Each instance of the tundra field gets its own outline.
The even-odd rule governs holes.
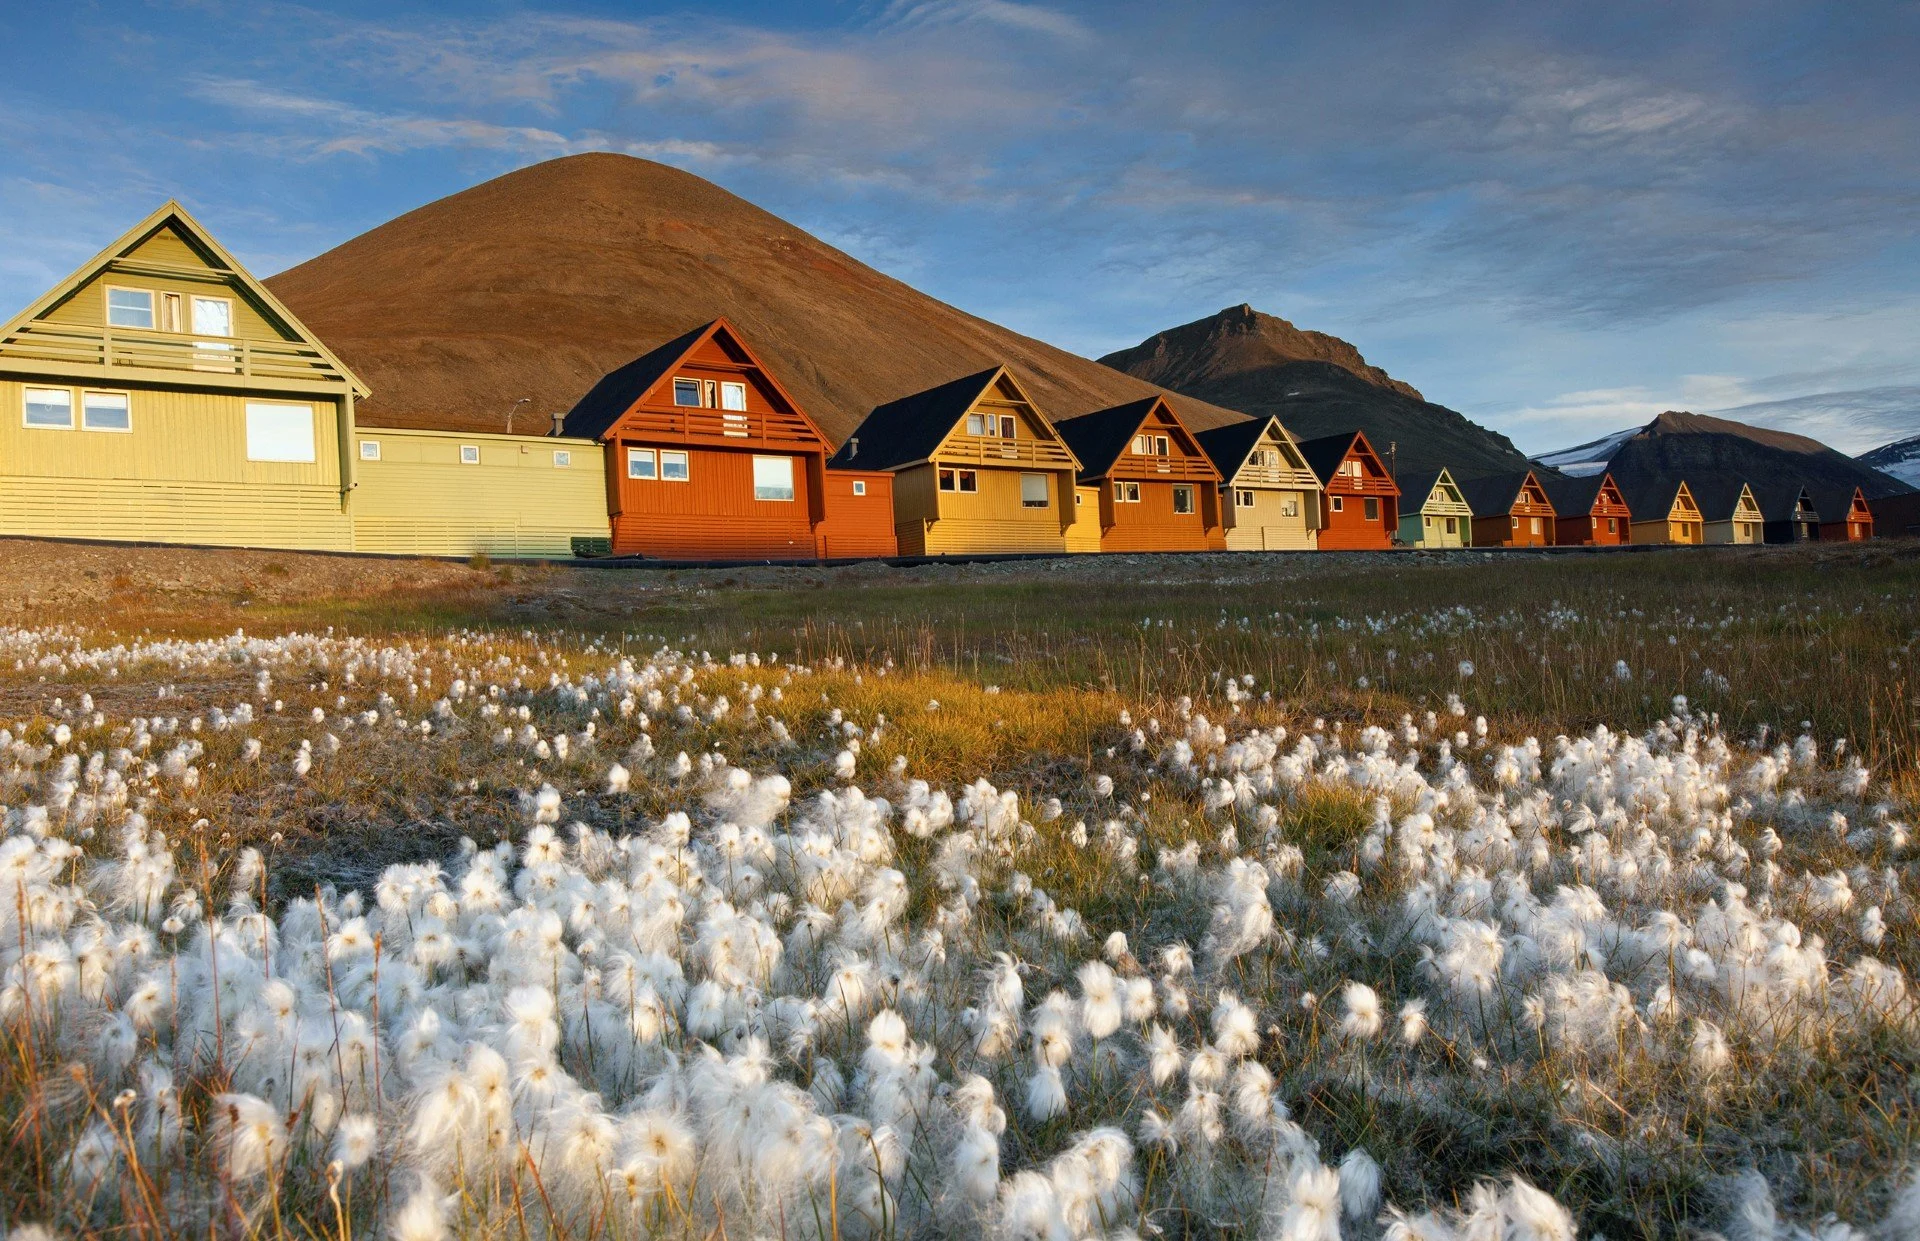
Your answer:
[[[1920,1027],[1913,821],[1920,795],[1920,545],[1555,556],[1187,556],[920,568],[611,571],[4,542],[0,543],[0,1222],[16,1237],[775,1239],[1247,1237],[1251,1239],[1920,1238]]]

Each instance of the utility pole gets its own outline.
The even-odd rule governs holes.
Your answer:
[[[511,435],[513,430],[513,418],[521,406],[532,402],[533,398],[529,397],[521,397],[510,409],[506,421],[506,433]]]

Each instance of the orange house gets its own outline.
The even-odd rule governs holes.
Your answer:
[[[1100,550],[1108,552],[1187,551],[1225,550],[1220,510],[1221,474],[1163,397],[1155,396],[1054,423],[1058,433],[1081,463],[1078,484],[1099,489]]]
[[[1300,452],[1321,482],[1327,496],[1317,545],[1322,550],[1362,550],[1391,548],[1398,526],[1399,488],[1362,432],[1354,431],[1300,442]]]
[[[1473,514],[1473,546],[1478,547],[1547,547],[1555,544],[1555,509],[1546,491],[1532,470],[1468,480],[1459,485]]]
[[[883,473],[827,471],[829,447],[821,431],[724,318],[673,339],[605,377],[566,415],[561,433],[604,443],[614,553],[688,559],[786,559],[893,554],[891,478]]]
[[[1821,541],[1859,541],[1872,538],[1874,533],[1873,514],[1861,488],[1856,486],[1849,491],[1844,486],[1817,491],[1815,501],[1820,516],[1819,537]]]
[[[1547,472],[1536,474],[1556,511],[1554,543],[1560,546],[1614,546],[1629,543],[1631,536],[1631,513],[1619,488],[1608,472],[1579,477]]]

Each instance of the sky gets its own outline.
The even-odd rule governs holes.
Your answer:
[[[275,273],[416,206],[527,164],[585,150],[625,151],[701,174],[943,301],[1092,357],[1240,302],[1352,341],[1374,363],[1537,453],[1594,438],[1671,408],[1719,412],[1811,433],[1853,453],[1920,430],[1920,2],[1535,4],[1440,0],[1407,3],[947,0],[710,4],[217,0],[66,0],[0,6],[0,314],[21,307],[167,198],[178,197],[258,275]]]

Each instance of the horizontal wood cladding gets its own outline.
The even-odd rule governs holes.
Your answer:
[[[894,524],[893,476],[887,473],[833,470],[825,472],[825,517],[818,529],[819,554],[824,558],[891,557],[899,554]],[[856,488],[863,490],[865,494],[856,494]]]
[[[992,554],[1066,550],[1066,530],[1073,525],[1074,478],[1070,467],[1049,469],[990,468],[928,464],[896,471],[894,490],[895,524],[901,554]],[[938,473],[942,468],[974,469],[977,491],[938,491]],[[1022,475],[1036,474],[1046,480],[1047,504],[1029,508],[1022,499]]]
[[[815,556],[815,516],[821,470],[820,456],[690,448],[686,481],[629,478],[627,444],[622,442],[610,467],[619,490],[619,504],[611,525],[615,552],[673,558],[783,558]],[[790,500],[755,499],[754,456],[780,456],[790,460],[794,497]]]
[[[1212,478],[1179,484],[1158,479],[1138,482],[1139,502],[1115,500],[1112,482],[1103,487],[1101,550],[1112,552],[1204,551],[1224,546],[1216,521],[1210,520],[1219,500]],[[1186,487],[1192,494],[1192,511],[1182,514],[1174,510],[1174,487]],[[1130,490],[1134,480],[1122,479],[1121,484]]]
[[[1390,495],[1373,497],[1378,500],[1377,516],[1370,520],[1366,517],[1364,497],[1350,494],[1342,496],[1342,505],[1337,511],[1334,507],[1330,493],[1325,524],[1319,533],[1318,546],[1320,550],[1365,550],[1391,548],[1398,521],[1394,497]]]
[[[1664,519],[1649,521],[1636,521],[1631,524],[1631,542],[1635,544],[1654,544],[1698,545],[1703,542],[1703,526],[1697,519],[1687,520]]]
[[[1014,519],[974,518],[942,518],[924,533],[924,555],[1006,554],[1066,552],[1064,532],[1057,525],[1047,526]]]
[[[0,476],[0,533],[42,537],[332,551],[353,550],[351,527],[338,491],[331,486],[243,485],[202,482]]]
[[[1075,488],[1075,507],[1072,520],[1065,534],[1066,551],[1073,553],[1095,553],[1101,551],[1101,488],[1082,485]]]
[[[602,446],[593,442],[547,438],[363,428],[358,429],[352,449],[360,455],[364,444],[378,445],[378,459],[359,456],[351,507],[356,550],[411,555],[570,556],[573,538],[609,538]],[[479,459],[468,463],[463,448]]]
[[[1520,515],[1517,506],[1515,513],[1474,518],[1472,540],[1475,547],[1541,547],[1555,545],[1555,520],[1552,516],[1536,514]]]
[[[1613,546],[1624,545],[1630,541],[1630,523],[1623,508],[1618,514],[1593,515],[1557,518],[1555,524],[1555,544],[1561,546]],[[1611,530],[1608,525],[1610,521],[1614,524]]]

